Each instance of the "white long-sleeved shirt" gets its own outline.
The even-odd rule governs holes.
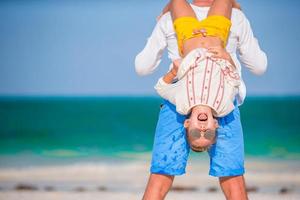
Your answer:
[[[257,75],[263,74],[267,68],[267,55],[261,50],[257,40],[254,35],[249,22],[245,15],[239,9],[233,9],[231,20],[232,24],[226,49],[230,54],[236,66],[241,78],[241,83],[239,87],[238,103],[241,105],[246,96],[246,88],[241,76],[241,65],[236,54],[238,53],[241,63],[253,73]],[[162,59],[163,51],[167,48],[168,52],[168,56],[172,61],[180,58],[178,50],[176,35],[174,31],[173,25],[170,13],[165,13],[157,23],[150,37],[148,38],[147,43],[143,50],[136,56],[135,65],[136,72],[140,75],[147,75],[153,73],[157,68]],[[199,20],[206,18],[209,7],[199,7],[191,4]]]

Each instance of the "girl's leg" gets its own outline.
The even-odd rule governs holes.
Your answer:
[[[231,18],[232,7],[233,5],[233,0],[214,0],[210,8],[207,16],[220,15],[225,17],[229,19]]]
[[[169,6],[171,14],[173,21],[180,17],[193,17],[197,18],[194,12],[194,11],[190,5],[186,0],[171,0]],[[225,17],[229,19],[231,18],[231,13],[233,2],[233,0],[214,0],[214,1],[211,6],[207,16],[218,15],[224,16]]]
[[[183,17],[192,17],[197,18],[195,13],[194,12],[194,11],[190,5],[186,0],[171,0],[170,3],[169,7],[171,14],[173,22],[174,21],[178,18]]]
[[[197,17],[189,3],[185,0],[171,0],[169,6],[169,7],[174,24],[174,28],[177,35],[178,46],[180,54],[184,56],[193,49],[201,47],[216,46],[220,45],[225,46],[227,40],[228,34],[228,30],[231,24],[230,22],[232,6],[234,0],[214,0],[210,9],[208,13],[208,17],[215,15],[217,16],[213,18],[208,18],[200,22],[197,19]],[[206,27],[213,27],[208,30],[207,34],[211,36],[218,36],[218,39],[202,39],[201,43],[198,39],[194,39],[195,35],[195,30],[201,28],[205,30]],[[228,19],[223,20],[221,16],[222,16]]]

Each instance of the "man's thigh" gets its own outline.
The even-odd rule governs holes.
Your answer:
[[[217,131],[217,139],[215,144],[209,149],[210,161],[210,170],[209,174],[213,176],[219,177],[230,176],[238,176],[244,174],[244,146],[242,125],[241,125],[239,109],[237,105],[236,107],[231,113],[224,117],[218,119],[219,127]]]
[[[186,139],[185,129],[183,123],[186,117],[177,113],[174,105],[169,102],[165,100],[162,106],[157,124],[154,141],[152,156],[151,169],[150,168],[151,173],[157,174],[176,175],[180,175],[185,173],[185,169],[187,162],[189,151],[189,146]]]

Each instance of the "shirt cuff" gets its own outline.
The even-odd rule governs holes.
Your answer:
[[[162,86],[172,85],[173,83],[174,82],[170,83],[166,83],[163,79],[163,77],[161,77],[158,81],[158,83]]]

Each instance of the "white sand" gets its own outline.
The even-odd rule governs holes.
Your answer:
[[[102,193],[96,192],[86,192],[82,193],[68,192],[42,192],[1,192],[0,195],[1,200],[7,199],[8,200],[12,199],[17,200],[77,200],[136,200],[141,199],[141,193],[137,193],[119,192],[115,193],[111,192]],[[190,193],[186,192],[180,193],[171,193],[167,196],[166,200],[198,200],[202,199],[207,200],[212,200],[225,199],[221,193],[212,194],[206,193]],[[264,194],[259,193],[255,194],[249,194],[249,199],[260,200],[299,200],[300,195],[292,194],[282,195],[268,194]]]
[[[0,200],[51,200],[55,199],[72,200],[80,199],[81,200],[87,199],[108,200],[129,200],[141,199],[142,194],[146,184],[148,176],[148,161],[133,161],[131,162],[111,164],[91,163],[83,163],[64,166],[53,166],[24,168],[12,168],[0,169]],[[293,161],[285,162],[249,160],[247,163],[247,169],[246,178],[248,187],[257,187],[258,191],[249,193],[250,199],[272,200],[281,199],[296,200],[300,199],[300,161]],[[223,195],[219,188],[217,179],[207,175],[208,165],[206,160],[195,160],[189,165],[186,175],[175,178],[174,186],[186,187],[187,188],[194,187],[197,191],[187,191],[183,192],[175,191],[171,191],[166,199],[171,200],[218,199],[224,199]],[[15,190],[16,185],[21,184],[36,186],[38,190],[33,191],[27,190]],[[283,187],[288,189],[289,192],[285,194],[278,193]],[[45,187],[53,186],[53,191],[46,191]],[[217,192],[208,192],[209,188],[217,188]]]

